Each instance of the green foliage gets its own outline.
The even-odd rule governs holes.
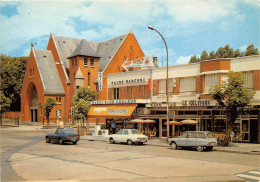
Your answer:
[[[229,74],[229,80],[228,78],[227,82],[222,82],[221,85],[217,85],[213,87],[210,91],[210,94],[213,99],[217,101],[218,105],[225,108],[227,115],[226,113],[227,130],[223,145],[226,146],[228,145],[231,131],[238,116],[241,115],[245,114],[253,108],[253,106],[249,104],[251,103],[255,94],[255,92],[247,87],[245,85],[245,80],[242,73],[235,73],[231,70]]]
[[[190,59],[189,63],[199,62],[205,60],[215,59],[224,58],[230,58],[246,56],[255,55],[259,55],[259,52],[257,48],[254,48],[254,45],[252,44],[248,46],[246,52],[242,52],[242,54],[238,48],[235,52],[232,47],[231,49],[230,46],[228,44],[224,47],[220,47],[216,52],[212,51],[211,51],[209,55],[208,54],[206,50],[203,51],[200,57],[192,56]]]
[[[43,105],[44,114],[48,120],[51,111],[56,104],[56,101],[52,98],[50,98],[48,97]]]
[[[80,87],[76,92],[76,93],[73,98],[74,111],[73,118],[77,120],[86,118],[86,116],[89,110],[90,106],[90,101],[96,100],[97,98],[98,93],[94,90],[92,90],[88,88],[84,87]]]
[[[191,57],[189,63],[194,63],[202,61],[200,59],[200,58],[195,55]]]
[[[9,98],[11,102],[10,105],[10,110],[15,111],[19,111],[20,109],[20,95],[22,87],[24,76],[26,71],[26,67],[28,62],[28,57],[11,57],[3,55],[1,55],[0,65],[1,69],[1,81],[0,79],[1,89],[5,97]]]
[[[0,113],[3,114],[7,111],[9,110],[11,102],[11,100],[5,96],[2,90],[0,90]]]
[[[257,48],[255,49],[253,44],[250,44],[247,48],[246,53],[245,51],[245,56],[254,55],[259,55],[259,52]]]

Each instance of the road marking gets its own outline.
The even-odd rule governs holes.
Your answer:
[[[246,179],[248,181],[253,182],[257,181],[258,182],[260,181],[260,169],[256,169],[256,170],[249,171],[238,174],[235,175],[235,176]]]
[[[260,170],[259,172],[257,171],[250,171],[247,173],[251,173],[260,175]]]

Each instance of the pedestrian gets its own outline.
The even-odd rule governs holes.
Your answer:
[[[113,134],[115,134],[116,130],[116,125],[113,121],[111,125]]]

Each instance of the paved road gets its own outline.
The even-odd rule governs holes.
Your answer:
[[[112,181],[203,181],[214,181],[237,180],[244,179],[238,175],[250,171],[257,171],[260,167],[260,156],[256,155],[239,154],[220,152],[200,152],[189,150],[172,150],[168,147],[164,147],[144,145],[136,145],[130,146],[123,144],[112,144],[95,141],[82,140],[76,145],[65,144],[67,145],[49,144],[45,143],[44,136],[46,132],[40,131],[16,131],[16,132],[1,130],[1,177],[2,181],[18,181],[27,180],[31,181],[40,180],[42,181],[59,180]]]

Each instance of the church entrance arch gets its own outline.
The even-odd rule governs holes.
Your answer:
[[[31,97],[29,97],[30,113],[30,121],[33,122],[38,122],[38,113],[39,113],[38,111],[39,107],[38,96],[36,88],[34,84],[32,83],[30,83],[28,90],[28,95]]]

